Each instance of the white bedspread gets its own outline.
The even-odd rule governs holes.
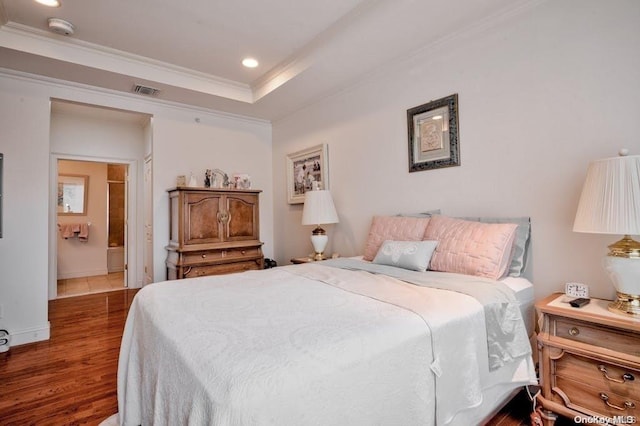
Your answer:
[[[487,368],[487,346],[483,308],[474,298],[459,293],[414,285],[381,275],[306,264],[231,275],[152,284],[139,291],[131,307],[122,340],[118,378],[118,399],[121,425],[426,425],[456,423],[455,414],[482,404],[482,390],[508,382],[516,386],[536,381],[530,356],[490,373]]]

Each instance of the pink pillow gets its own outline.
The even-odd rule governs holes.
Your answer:
[[[433,216],[427,228],[423,240],[435,240],[439,242],[431,260],[430,269],[435,271],[452,272],[498,279],[505,275],[510,262],[517,224],[506,223],[502,224],[484,223],[469,221],[442,216]]]
[[[380,216],[374,216],[367,239],[363,256],[364,260],[372,261],[375,257],[380,247],[385,240],[402,241],[422,241],[430,219],[430,217],[424,217]]]

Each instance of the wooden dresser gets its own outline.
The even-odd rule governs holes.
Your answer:
[[[263,269],[264,259],[262,252],[262,243],[259,238],[259,190],[240,190],[179,187],[169,190],[170,218],[170,241],[166,248],[168,252],[166,262],[168,279],[178,279],[230,273],[256,269]]]
[[[554,294],[536,304],[540,323],[538,342],[542,394],[539,400],[543,408],[542,417],[545,425],[553,425],[557,413],[573,420],[577,415],[584,422],[600,424],[630,424],[640,421],[640,319],[624,316],[610,312],[607,308],[610,301],[592,298],[590,304],[578,309],[562,302],[564,294]]]

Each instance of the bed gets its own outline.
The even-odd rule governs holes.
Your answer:
[[[420,218],[383,217],[384,227],[373,221],[363,256],[226,275],[156,283],[142,289],[133,300],[123,335],[118,372],[118,400],[120,424],[249,425],[465,425],[481,423],[521,386],[537,383],[529,343],[532,324],[532,285],[525,277],[505,273],[517,256],[515,246],[517,225],[509,226],[509,235],[494,236],[475,230],[505,226],[437,216]],[[451,257],[450,235],[438,234],[452,224],[466,240],[490,241],[492,248],[481,247],[483,255],[499,247],[505,260],[492,257],[492,266],[474,259],[475,274],[463,273],[468,266]],[[429,269],[445,264],[459,272],[423,269],[426,249]],[[484,271],[503,267],[500,277],[489,278]],[[464,229],[469,222],[474,230]]]

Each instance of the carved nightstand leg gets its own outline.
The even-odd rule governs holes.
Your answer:
[[[537,425],[534,421],[534,416],[532,415],[532,426],[554,426],[555,422],[557,419],[557,415],[553,413],[553,412],[549,410],[545,410],[541,408],[537,408],[536,411],[537,417],[536,415],[536,420],[541,419],[541,423]]]

